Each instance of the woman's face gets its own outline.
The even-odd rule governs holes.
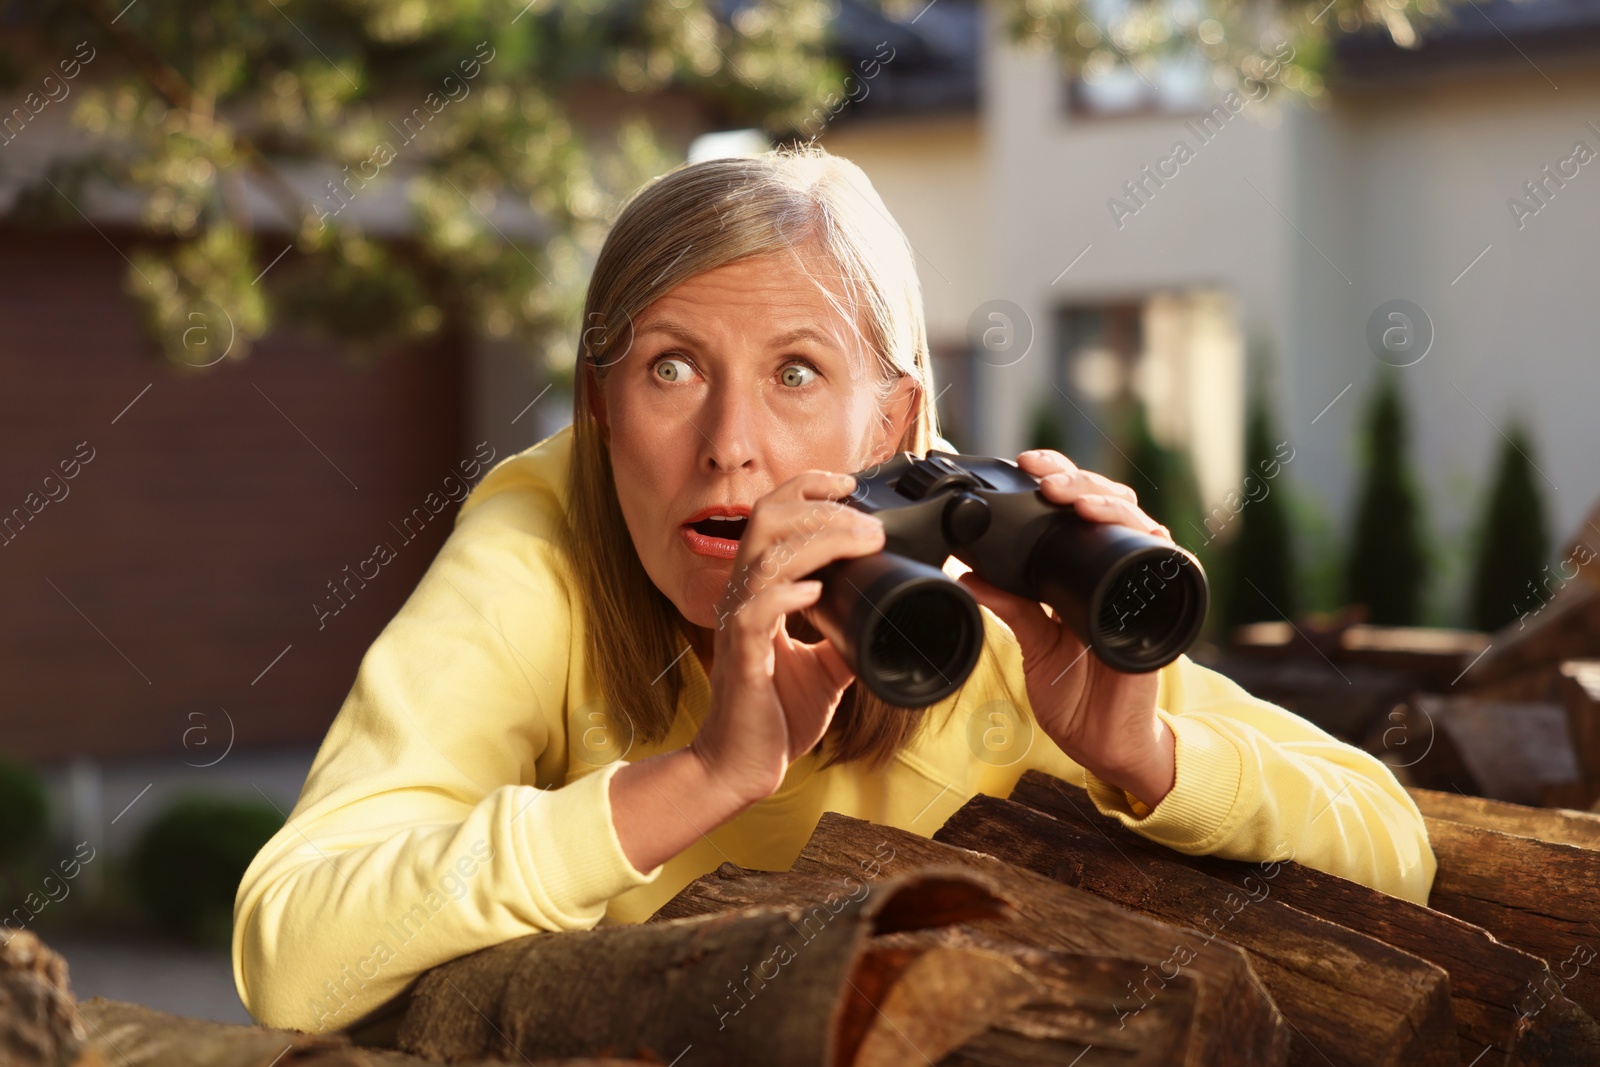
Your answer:
[[[719,526],[707,513],[747,516],[756,499],[808,468],[853,474],[891,456],[914,411],[915,382],[904,376],[880,408],[878,366],[863,337],[829,302],[792,255],[785,254],[746,258],[687,279],[646,308],[635,320],[631,347],[609,370],[598,415],[607,434],[620,506],[645,571],[690,623],[711,629],[745,521],[737,518]],[[802,252],[812,276],[826,280],[842,303],[838,272],[810,251]]]

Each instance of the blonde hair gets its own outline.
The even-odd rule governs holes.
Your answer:
[[[638,742],[658,742],[670,732],[684,679],[679,660],[685,641],[677,608],[651,581],[636,552],[618,502],[607,445],[595,416],[609,368],[627,356],[633,320],[656,300],[690,277],[746,257],[817,247],[842,276],[846,301],[842,307],[825,284],[818,287],[853,326],[864,317],[863,349],[876,355],[880,411],[898,378],[909,374],[918,385],[914,410],[895,450],[924,455],[939,433],[921,292],[909,243],[860,167],[811,143],[754,156],[687,163],[647,183],[631,197],[610,229],[588,283],[575,378],[569,502],[564,533],[588,619],[584,640],[614,724],[627,723]],[[852,682],[830,729],[825,765],[863,758],[875,767],[886,761],[921,729],[926,709],[897,709]],[[821,637],[797,616],[790,619],[791,632],[805,641]]]

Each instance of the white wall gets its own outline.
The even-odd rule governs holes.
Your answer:
[[[993,206],[984,232],[992,293],[1021,304],[1040,330],[1034,354],[1011,368],[980,367],[985,447],[999,454],[1021,446],[1030,395],[1047,386],[1052,306],[1062,301],[1138,297],[1170,287],[1221,287],[1238,296],[1244,334],[1267,339],[1277,361],[1278,429],[1297,449],[1290,475],[1318,498],[1342,535],[1359,481],[1358,427],[1379,363],[1365,340],[1367,320],[1388,299],[1409,299],[1429,313],[1438,337],[1426,358],[1401,372],[1413,415],[1413,440],[1432,529],[1453,545],[1451,583],[1460,587],[1465,533],[1479,512],[1507,417],[1514,408],[1530,417],[1557,542],[1572,534],[1600,492],[1600,432],[1594,411],[1600,395],[1600,298],[1600,132],[1600,72],[1544,67],[1561,90],[1519,59],[1497,78],[1341,98],[1323,112],[1297,105],[1275,115],[1253,102],[1204,145],[1181,117],[1078,118],[1065,113],[1053,59],[1003,43],[991,21],[981,100],[986,174]],[[1579,139],[1598,153],[1520,232],[1505,202],[1544,167],[1568,156]],[[1182,138],[1195,155],[1119,227],[1106,202]],[[1087,245],[1090,249],[1064,277],[1051,282]],[[1491,250],[1456,283],[1461,271],[1489,245]]]
[[[865,171],[913,247],[922,288],[930,339],[957,342],[965,336],[967,316],[989,291],[984,233],[993,202],[983,165],[983,137],[975,116],[960,115],[843,125],[822,131],[816,140],[831,153],[850,159]]]
[[[1314,412],[1349,381],[1356,385],[1319,423],[1349,441],[1359,425],[1361,402],[1378,367],[1363,338],[1367,318],[1384,301],[1401,297],[1422,306],[1434,323],[1436,339],[1426,358],[1401,372],[1413,414],[1413,439],[1434,528],[1447,538],[1462,538],[1479,513],[1509,416],[1519,410],[1530,424],[1558,548],[1579,526],[1600,490],[1600,433],[1593,410],[1600,395],[1600,300],[1600,135],[1584,123],[1600,124],[1600,72],[1550,69],[1560,91],[1525,64],[1498,78],[1345,99],[1329,114],[1307,118],[1300,132],[1298,219],[1354,283],[1325,285],[1302,254],[1295,298],[1296,387],[1291,410]],[[1566,157],[1580,139],[1598,154],[1519,230],[1506,202],[1546,166]],[[1353,491],[1354,451],[1316,456],[1308,468],[1332,501],[1342,505]]]
[[[1241,334],[1275,337],[1286,328],[1290,247],[1270,202],[1284,208],[1291,200],[1286,142],[1280,119],[1253,101],[1203,137],[1178,116],[1087,118],[1066,112],[1059,66],[1047,53],[1002,44],[992,23],[982,96],[988,149],[985,164],[994,193],[994,220],[986,235],[996,293],[1021,305],[1039,329],[1034,354],[1012,367],[985,367],[982,377],[988,448],[1004,453],[1024,446],[1032,395],[1050,391],[1049,367],[1055,351],[1052,309],[1060,304],[1146,298],[1166,290],[1222,289],[1238,298]],[[1130,180],[1144,183],[1138,200],[1123,187]],[[1184,162],[1173,150],[1181,140],[1192,154]],[[1242,465],[1242,449],[1230,448],[1234,466]],[[1147,165],[1160,181],[1144,176]],[[1113,197],[1125,206],[1114,213]],[[1158,163],[1170,156],[1163,175]]]

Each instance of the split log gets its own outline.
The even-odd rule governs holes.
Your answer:
[[[1540,1010],[1551,992],[1562,993],[1593,1015],[1600,1011],[1600,929],[1594,918],[1600,915],[1600,851],[1518,836],[1444,820],[1425,817],[1438,868],[1429,905],[1486,929],[1502,941],[1547,960],[1553,975],[1554,985],[1534,992],[1521,1007],[1526,1011]]]
[[[1117,1005],[1128,998],[1127,990],[1149,977],[1147,965],[1135,960],[1085,956],[1010,944],[1004,949],[1023,965],[1045,991],[940,1061],[939,1067],[1017,1067],[1021,1064],[1074,1064],[1078,1067],[1160,1067],[1185,1061],[1186,1049],[1191,1048],[1200,982],[1181,974],[1138,1012]],[[943,936],[970,936],[958,927]]]
[[[1568,728],[1589,801],[1600,795],[1600,659],[1563,661],[1559,666],[1562,701],[1567,711]]]
[[[88,1067],[93,1061],[84,1059],[87,1049],[87,1032],[76,1013],[66,962],[29,931],[0,928],[0,1063],[22,1067]]]
[[[1491,635],[1480,631],[1421,627],[1399,627],[1358,624],[1345,629],[1340,635],[1337,661],[1401,671],[1423,679],[1427,688],[1443,691],[1453,685],[1467,666],[1491,644]]]
[[[389,1050],[357,1047],[342,1033],[315,1035],[300,1031],[224,1023],[185,1017],[101,997],[93,997],[79,1005],[85,1023],[90,1027],[93,1048],[98,1051],[106,1067],[444,1067],[439,1061],[424,1059]],[[533,1060],[533,1067],[644,1067],[643,1061],[614,1059]],[[505,1067],[502,1060],[476,1060],[455,1062],[450,1067]]]
[[[1563,559],[1578,568],[1580,575],[1596,588],[1600,588],[1600,500],[1597,500],[1593,508],[1580,525],[1570,541]]]
[[[1241,887],[1249,878],[1259,884],[1267,870],[1275,870],[1270,891],[1281,901],[1340,925],[1364,932],[1447,970],[1463,1063],[1476,1061],[1487,1046],[1498,1051],[1494,1061],[1482,1060],[1479,1066],[1600,1062],[1600,1023],[1562,994],[1544,959],[1501,942],[1480,927],[1447,914],[1292,861],[1264,866],[1210,856],[1188,856],[1147,840],[1097,810],[1083,789],[1037,771],[1028,771],[1019,781],[1010,799],[1066,821],[1097,829],[1126,851],[1143,850],[1184,863]],[[1508,808],[1538,816],[1556,814],[1474,799],[1473,803]],[[1447,800],[1463,800],[1459,795],[1412,791]]]
[[[1489,650],[1469,668],[1461,683],[1463,688],[1473,689],[1554,666],[1565,660],[1600,657],[1600,586],[1576,578],[1567,582],[1538,604],[1524,617],[1513,621],[1495,633]]]
[[[1490,644],[1490,635],[1478,631],[1370,625],[1356,621],[1361,612],[1347,612],[1344,617],[1322,622],[1307,617],[1292,625],[1284,621],[1254,623],[1236,627],[1218,661],[1206,664],[1235,679],[1252,693],[1296,712],[1338,735],[1358,742],[1375,720],[1414,691],[1446,691],[1461,677],[1463,670]]]
[[[991,856],[939,843],[913,833],[825,812],[792,870],[832,878],[859,878],[892,865],[899,871],[935,865],[958,865],[987,875],[1001,884],[1018,917],[1015,921],[988,920],[967,924],[991,939],[1083,955],[1120,957],[1140,961],[1144,993],[1134,986],[1118,1007],[1119,1024],[1131,1027],[1149,1006],[1161,1002],[1173,988],[1162,966],[1172,967],[1183,943],[1200,938],[1199,934],[1152,920]],[[1196,1015],[1188,1047],[1173,1063],[1247,1065],[1284,1063],[1288,1051],[1289,1028],[1256,977],[1245,954],[1232,945],[1214,944],[1186,965],[1184,973],[1198,979]]]
[[[430,970],[420,978],[397,1034],[402,1051],[435,1058],[628,1055],[686,1066],[754,1062],[780,1067],[850,1064],[858,1051],[885,1055],[880,1013],[851,1009],[858,984],[875,991],[879,1005],[894,1006],[893,981],[914,980],[920,990],[943,989],[942,1002],[951,1003],[950,991],[964,989],[968,1001],[955,1024],[944,1030],[920,1026],[920,1037],[965,1039],[1015,1007],[1020,980],[1008,961],[973,952],[925,951],[910,959],[869,952],[871,935],[1005,915],[1007,906],[983,881],[963,871],[925,870],[884,883],[877,893],[838,894],[813,912],[799,907],[755,909],[661,922],[532,935],[475,952]],[[890,1027],[912,1025],[887,1014]],[[974,991],[987,979],[992,987],[980,996]]]
[[[1520,836],[1593,849],[1600,849],[1600,815],[1584,811],[1524,806],[1486,798],[1412,787],[1408,792],[1425,816]]]
[[[1264,874],[1252,888],[1243,891],[1183,864],[1142,850],[1124,850],[1095,828],[1060,820],[1010,800],[979,794],[953,814],[933,839],[989,853],[1161,920],[1207,932],[1186,946],[1188,955],[1197,956],[1217,938],[1249,951],[1252,966],[1295,1033],[1290,1063],[1367,1065],[1456,1064],[1459,1056],[1447,974],[1434,964],[1364,934],[1327,921],[1271,898],[1271,879]]]
[[[1252,659],[1269,660],[1310,657],[1321,659],[1338,658],[1342,634],[1351,627],[1363,624],[1368,614],[1366,605],[1344,605],[1333,613],[1303,613],[1293,622],[1281,619],[1242,624],[1233,628],[1229,634],[1227,648]]]
[[[1425,746],[1416,756],[1407,755],[1404,762],[1413,785],[1447,792],[1454,791],[1530,806],[1541,806],[1548,791],[1580,782],[1565,709],[1557,703],[1488,701],[1475,698],[1417,694],[1405,709],[1404,732]]]
[[[1335,663],[1318,656],[1302,642],[1299,649],[1306,654],[1278,661],[1255,661],[1230,649],[1212,666],[1254,695],[1292,711],[1340,737],[1359,742],[1388,711],[1424,685],[1421,675],[1355,663]]]
[[[1040,987],[1026,971],[1006,954],[978,948],[953,947],[907,938],[898,940],[876,939],[868,945],[848,984],[840,1027],[847,1038],[841,1044],[838,1061],[858,1067],[889,1067],[919,1060],[935,1062],[988,1030],[990,1024],[1017,1011],[1024,1004],[1039,998]]]
[[[1559,672],[1559,660],[1535,665],[1525,670],[1506,674],[1492,681],[1468,685],[1465,680],[1452,691],[1487,701],[1560,703],[1561,699],[1561,680]]]
[[[1027,1063],[1079,1063],[1079,1067],[1114,1064],[1124,1067],[1158,1067],[1183,1062],[1191,1045],[1201,981],[1179,973],[1145,1003],[1129,992],[1152,978],[1148,961],[1041,949],[1012,939],[999,939],[967,924],[914,933],[881,934],[873,943],[893,943],[908,937],[955,947],[975,947],[998,952],[1018,962],[1043,990],[940,1061],[940,1067],[1012,1067]],[[840,878],[832,873],[754,871],[727,864],[691,883],[648,921],[654,922],[763,906],[808,905],[840,890]],[[853,876],[847,882],[858,889],[863,884]]]

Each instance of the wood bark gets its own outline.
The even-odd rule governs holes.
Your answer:
[[[1238,886],[1273,869],[1272,894],[1286,903],[1351,929],[1360,930],[1444,968],[1450,975],[1452,1000],[1463,1063],[1473,1063],[1489,1048],[1496,1051],[1480,1060],[1478,1066],[1600,1063],[1600,1025],[1586,1011],[1561,994],[1545,960],[1499,941],[1487,931],[1453,916],[1292,861],[1267,867],[1210,856],[1187,856],[1151,842],[1096,810],[1086,791],[1048,775],[1030,770],[1020,779],[1011,799],[1064,820],[1096,828],[1125,850],[1145,850],[1182,862]],[[1540,809],[1516,809],[1543,815]],[[1536,991],[1543,994],[1543,1003],[1533,997]]]
[[[1600,500],[1596,500],[1595,504],[1570,541],[1562,558],[1573,562],[1578,568],[1579,576],[1595,587],[1600,589]]]
[[[124,1002],[94,996],[79,1006],[91,1036],[91,1046],[105,1067],[443,1067],[440,1061],[420,1058],[390,1050],[356,1047],[342,1034],[315,1035],[299,1031],[209,1021],[175,1015]],[[641,1061],[613,1059],[545,1059],[533,1061],[533,1067],[642,1067]],[[504,1061],[475,1060],[454,1062],[450,1067],[504,1067]]]
[[[835,878],[859,878],[869,866],[898,871],[932,865],[954,864],[986,874],[1003,889],[1016,912],[1015,920],[995,919],[966,924],[992,939],[1077,954],[1115,956],[1139,961],[1142,978],[1116,1007],[1121,1025],[1132,1026],[1141,1014],[1170,994],[1173,988],[1166,976],[1183,944],[1204,937],[1196,932],[1158,922],[988,855],[946,845],[909,832],[825,812],[792,870]],[[1233,946],[1216,942],[1195,958],[1184,973],[1197,979],[1196,1021],[1190,1032],[1190,1044],[1174,1063],[1248,1065],[1286,1062],[1290,1030],[1256,977],[1245,954]]]
[[[1532,807],[1475,796],[1464,796],[1459,793],[1412,788],[1407,791],[1425,816],[1520,836],[1593,849],[1600,849],[1600,815],[1584,811]]]
[[[1553,995],[1563,994],[1594,1016],[1600,1009],[1600,871],[1600,851],[1509,834],[1450,821],[1424,817],[1438,867],[1429,905],[1486,929],[1498,939],[1546,960],[1552,974],[1545,987],[1529,991],[1518,1005],[1519,1011],[1544,1013]]]
[[[1480,631],[1418,627],[1399,627],[1358,624],[1345,629],[1340,635],[1336,658],[1341,661],[1401,671],[1423,678],[1429,688],[1446,689],[1460,674],[1491,642],[1491,636]]]
[[[88,1033],[76,1013],[66,962],[30,931],[0,928],[0,1063],[20,1067],[75,1067],[85,1054]]]
[[[777,1067],[843,1064],[860,1048],[879,1049],[885,1040],[874,1031],[879,1017],[851,1011],[852,982],[858,977],[875,988],[884,984],[883,961],[867,951],[872,935],[1003,916],[1007,908],[982,880],[960,870],[922,870],[872,886],[858,882],[854,891],[831,882],[827,894],[797,905],[735,911],[659,922],[537,934],[491,947],[432,969],[420,978],[397,1035],[401,1050],[433,1058],[625,1055],[690,1066],[756,1063]],[[924,953],[913,975],[926,989],[940,984],[940,970],[965,969],[963,981],[971,991],[985,974],[996,983],[986,996],[991,1013],[1009,1012],[1015,976],[995,976],[1007,963],[976,958]],[[970,1003],[963,1026],[974,1025]]]
[[[1191,952],[1200,956],[1214,940],[1234,944],[1250,952],[1251,964],[1294,1032],[1290,1063],[1368,1065],[1457,1064],[1459,1060],[1447,973],[1435,965],[1367,935],[1329,922],[1272,898],[1273,877],[1265,873],[1243,889],[1146,850],[1120,848],[1110,837],[1078,821],[1063,821],[1013,801],[979,794],[951,817],[934,839],[992,854],[1161,920],[1206,932],[1192,943]]]
[[[960,947],[889,935],[869,943],[844,993],[842,1031],[849,1037],[840,1047],[840,1060],[856,1067],[889,1067],[908,1062],[935,1062],[987,1031],[991,1024],[1041,997],[1041,986],[1008,954],[978,947]]]
[[[1588,798],[1600,795],[1600,659],[1563,661],[1558,667],[1562,700],[1567,712],[1569,729]],[[1590,654],[1600,653],[1600,644]]]
[[[1087,1067],[1108,1063],[1154,1067],[1182,1062],[1192,1042],[1200,982],[1182,975],[1139,1013],[1117,1007],[1134,985],[1149,975],[1145,965],[1136,960],[1074,954],[1011,943],[1003,948],[1019,961],[1043,988],[1044,993],[953,1052],[939,1067],[974,1067],[981,1064],[1010,1067],[1025,1063],[1070,1064]],[[993,944],[992,940],[963,926],[940,932],[941,937]]]
[[[1541,604],[1533,606],[1527,617],[1508,624],[1494,635],[1494,642],[1486,653],[1468,669],[1459,686],[1468,690],[1498,682],[1570,659],[1579,659],[1596,654],[1596,634],[1600,632],[1600,585],[1582,581],[1569,581]]]
[[[1556,702],[1515,702],[1418,694],[1407,711],[1423,720],[1420,734],[1432,737],[1433,749],[1410,769],[1416,785],[1539,807],[1548,789],[1574,785],[1580,780],[1565,708]],[[1451,748],[1454,754],[1435,773],[1431,762]],[[1462,782],[1459,767],[1469,776]]]
[[[940,1067],[987,1064],[1008,1067],[1029,1063],[1072,1063],[1083,1057],[1079,1067],[1108,1063],[1157,1067],[1183,1062],[1194,1041],[1201,979],[1179,973],[1145,1004],[1129,992],[1151,979],[1148,961],[1037,948],[1016,939],[1016,930],[999,939],[969,923],[911,934],[881,934],[875,942],[892,943],[907,937],[951,946],[990,949],[1017,961],[1043,990],[940,1061]],[[818,899],[841,884],[835,873],[753,871],[726,864],[688,886],[649,921]]]

